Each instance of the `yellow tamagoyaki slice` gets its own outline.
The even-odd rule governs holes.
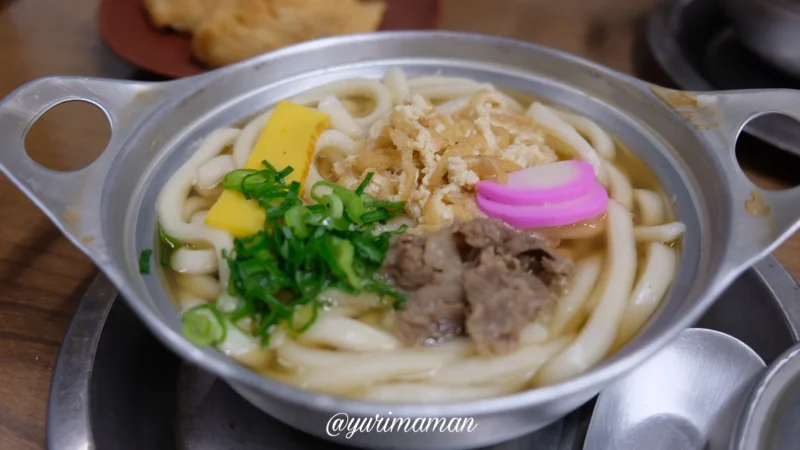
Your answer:
[[[244,167],[248,169],[264,169],[261,161],[267,161],[278,170],[291,166],[294,170],[285,180],[287,184],[296,181],[303,183],[310,168],[317,139],[329,126],[330,120],[328,115],[313,109],[284,100],[279,103],[263,129],[253,151]],[[206,225],[227,231],[237,237],[242,237],[254,234],[262,230],[265,224],[266,214],[256,201],[246,199],[242,193],[226,189],[204,219]]]

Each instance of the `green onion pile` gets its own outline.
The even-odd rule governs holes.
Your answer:
[[[262,345],[266,345],[275,326],[285,324],[287,331],[300,334],[313,324],[321,307],[320,294],[327,289],[337,289],[350,293],[371,292],[392,300],[395,307],[401,307],[404,295],[391,286],[379,273],[392,236],[404,232],[405,226],[393,232],[377,232],[375,226],[403,214],[405,202],[380,201],[364,192],[374,174],[369,173],[355,191],[324,181],[317,182],[309,192],[315,204],[305,205],[299,196],[301,186],[299,182],[286,183],[285,179],[293,170],[291,166],[279,171],[263,160],[264,170],[242,169],[229,173],[222,182],[224,189],[241,192],[246,198],[255,200],[266,212],[266,222],[263,230],[251,236],[235,239],[232,251],[223,255],[231,270],[228,292],[239,304],[224,313],[214,305],[202,305],[184,312],[183,329],[188,338],[201,345],[215,345],[225,339],[225,323],[248,324],[244,331],[261,339]],[[162,234],[161,239],[171,249],[178,243]]]

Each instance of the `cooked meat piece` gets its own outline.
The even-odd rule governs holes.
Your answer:
[[[554,301],[554,292],[568,281],[572,273],[572,263],[551,250],[552,244],[542,237],[513,229],[494,219],[479,219],[426,235],[408,234],[394,237],[384,263],[384,270],[395,282],[398,287],[410,293],[397,321],[397,329],[402,339],[409,344],[425,344],[433,340],[440,341],[454,335],[466,333],[472,338],[481,353],[505,353],[517,347],[521,330],[542,314],[551,312]]]
[[[545,249],[535,249],[517,255],[523,266],[549,286],[554,293],[558,296],[562,295],[567,288],[574,272],[574,265],[572,261],[552,251]]]
[[[412,291],[430,284],[439,284],[447,274],[451,278],[459,278],[461,268],[461,260],[452,233],[448,230],[443,230],[437,233],[424,236],[406,234],[395,237],[385,257],[384,266],[385,271],[401,289]]]
[[[384,266],[385,270],[400,288],[411,292],[398,319],[398,330],[403,340],[410,344],[423,344],[431,340],[440,340],[463,332],[465,314],[465,306],[461,279],[462,273],[462,265],[452,233],[448,230],[443,230],[437,233],[425,236],[403,235],[395,237],[385,259]]]
[[[427,238],[417,235],[405,234],[393,238],[389,249],[386,254],[384,262],[384,270],[395,282],[398,287],[405,290],[412,291],[432,282],[436,272],[425,266],[423,262]]]
[[[544,249],[548,250],[558,243],[536,233],[525,232],[515,229],[496,219],[486,218],[481,218],[453,226],[455,233],[462,237],[465,243],[472,248],[481,249],[494,247],[507,254],[515,256],[533,249]]]
[[[553,301],[551,291],[540,279],[524,270],[518,259],[512,256],[496,254],[493,248],[489,247],[482,251],[476,266],[464,272],[464,288],[470,312],[466,322],[466,331],[475,343],[480,353],[487,354],[501,354],[514,350],[518,345],[520,334],[524,327],[534,320],[542,310],[551,308]]]
[[[494,219],[477,219],[471,221],[453,225],[456,234],[463,238],[465,244],[471,248],[482,249],[492,246],[497,247],[502,247],[515,231],[503,223]]]
[[[498,252],[517,257],[521,261],[524,268],[535,275],[559,294],[566,286],[573,273],[574,268],[571,261],[551,250],[556,243],[538,234],[523,232],[512,228],[497,219],[477,219],[457,226],[457,233],[470,248],[481,249],[492,247],[496,248]]]
[[[450,337],[463,334],[466,312],[463,288],[460,278],[456,278],[443,283],[427,285],[412,293],[406,301],[403,309],[398,316],[397,328],[403,341],[410,345],[421,345],[431,343],[431,341],[441,341]]]

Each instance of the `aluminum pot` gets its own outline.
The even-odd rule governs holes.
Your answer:
[[[776,192],[760,190],[749,181],[737,164],[733,146],[744,124],[761,113],[780,112],[800,120],[800,91],[773,90],[691,93],[663,89],[565,53],[515,40],[448,32],[391,32],[326,39],[299,45],[195,77],[158,84],[72,77],[43,78],[22,86],[0,103],[0,132],[4,145],[0,167],[109,278],[143,321],[164,344],[185,359],[222,378],[248,400],[276,418],[313,435],[362,447],[422,449],[465,449],[493,444],[540,429],[586,403],[611,381],[635,367],[693,323],[741,272],[762,258],[798,228],[800,189]],[[620,351],[582,375],[556,385],[500,398],[456,404],[416,405],[363,402],[307,392],[261,377],[212,349],[196,347],[182,337],[179,318],[160,277],[139,275],[138,252],[155,244],[155,198],[168,177],[188,158],[202,138],[217,127],[238,123],[282,99],[335,80],[354,77],[380,77],[388,67],[402,67],[411,77],[440,71],[446,75],[470,77],[552,101],[591,117],[629,146],[651,168],[674,203],[674,212],[687,227],[682,247],[678,277],[662,306],[642,333]],[[49,108],[72,99],[94,103],[105,111],[112,126],[111,140],[103,154],[85,169],[64,174],[43,168],[26,155],[23,143],[28,128]],[[355,417],[470,418],[478,425],[472,433],[377,431],[331,436],[325,430],[330,417],[340,412]]]

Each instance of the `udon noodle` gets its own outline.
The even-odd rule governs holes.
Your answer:
[[[317,181],[330,181],[354,190],[369,171],[375,175],[366,192],[381,200],[406,202],[405,214],[381,227],[395,229],[405,222],[413,233],[427,233],[457,222],[484,217],[474,198],[476,182],[488,179],[504,181],[512,171],[574,158],[589,163],[611,198],[605,215],[571,225],[534,230],[556,241],[556,251],[574,262],[574,274],[550,313],[541,315],[522,330],[517,348],[503,354],[483,355],[468,337],[458,336],[428,345],[409,345],[397,336],[395,324],[399,313],[376,294],[365,292],[355,295],[331,288],[323,293],[324,306],[313,325],[296,335],[279,326],[270,330],[268,346],[247,332],[249,317],[228,325],[225,339],[216,346],[232,358],[262,374],[308,390],[365,399],[395,402],[452,402],[499,396],[563,381],[584,372],[630,340],[645,325],[669,290],[677,269],[677,243],[686,227],[673,219],[669,204],[654,178],[632,154],[591,119],[539,102],[508,94],[489,84],[473,80],[432,75],[409,79],[400,69],[392,69],[381,79],[354,79],[336,82],[299,95],[290,101],[317,109],[330,117],[330,126],[317,139],[311,165],[303,186],[305,196]],[[158,220],[162,231],[182,244],[170,253],[165,276],[181,311],[212,302],[224,313],[235,307],[236,298],[229,293],[230,267],[223,255],[234,247],[234,235],[203,223],[207,213],[222,191],[221,182],[230,171],[243,168],[273,110],[255,116],[243,126],[213,130],[167,182],[156,201]]]

